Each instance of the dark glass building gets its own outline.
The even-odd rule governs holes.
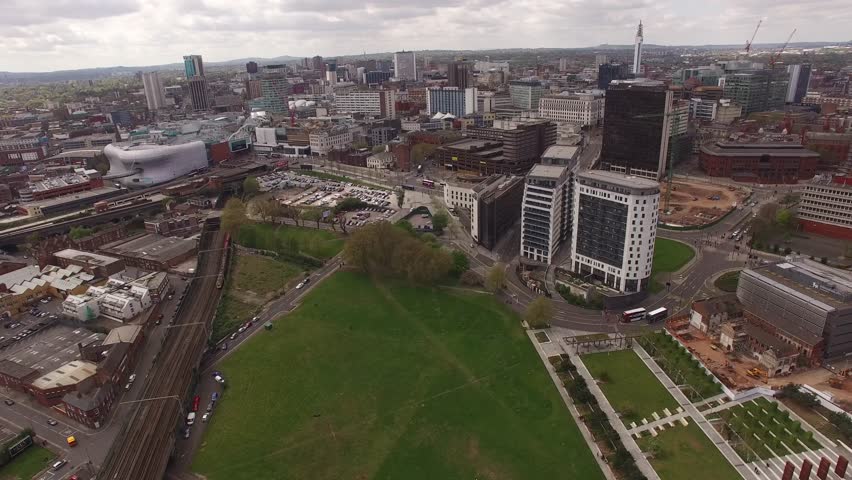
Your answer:
[[[622,80],[611,84],[606,94],[603,141],[601,156],[601,169],[656,179],[665,171],[665,164],[668,152],[668,140],[671,123],[668,118],[672,103],[672,94],[662,82],[646,80]]]
[[[620,63],[608,63],[599,65],[598,80],[598,88],[603,90],[607,89],[611,81],[616,80],[624,80],[630,78],[627,64]]]
[[[463,89],[476,86],[474,85],[472,72],[473,68],[469,62],[463,61],[456,61],[448,64],[448,85]]]

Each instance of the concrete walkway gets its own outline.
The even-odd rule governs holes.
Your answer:
[[[609,465],[603,459],[603,455],[594,440],[592,434],[581,419],[578,411],[574,405],[557,374],[547,358],[550,356],[559,355],[563,353],[568,353],[556,342],[552,342],[545,344],[540,344],[534,335],[535,331],[527,330],[527,334],[536,349],[560,395],[572,416],[589,448],[607,480],[617,480]]]
[[[579,373],[585,380],[591,393],[595,396],[600,408],[607,416],[612,426],[618,434],[624,446],[633,456],[640,471],[650,480],[659,480],[660,478],[647,459],[630,433],[624,425],[623,422],[613,408],[589,371],[581,360],[574,362]],[[572,359],[579,359],[575,354]]]
[[[733,449],[688,399],[678,387],[670,379],[654,360],[638,343],[634,342],[633,349],[651,371],[675,399],[678,403],[692,418],[710,440],[735,469],[747,480],[760,478],[754,472],[739,456]]]
[[[680,420],[684,418],[688,421],[691,420],[691,416],[687,411],[676,413],[670,416],[664,417],[659,420],[655,420],[648,423],[639,425],[634,428],[630,428],[627,432],[633,435],[654,429],[663,430],[670,427],[676,428],[676,427],[681,425]]]

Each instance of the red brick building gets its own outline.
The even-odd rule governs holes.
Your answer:
[[[810,179],[815,176],[820,157],[818,153],[807,149],[800,145],[792,143],[764,144],[756,143],[735,143],[718,142],[700,147],[699,165],[708,176],[730,178],[736,181],[767,184],[794,184],[801,180]]]
[[[803,145],[809,149],[814,151],[820,154],[820,161],[817,167],[821,170],[831,170],[850,159],[850,148],[852,145],[852,133],[818,132],[809,131],[804,133],[803,138]]]

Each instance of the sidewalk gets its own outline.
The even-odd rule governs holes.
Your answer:
[[[610,467],[603,459],[602,453],[595,442],[591,433],[585,424],[581,419],[579,413],[567,393],[553,367],[548,360],[548,356],[558,355],[564,353],[568,353],[556,342],[552,342],[547,344],[552,351],[549,353],[544,351],[545,346],[538,342],[534,335],[534,331],[527,330],[527,335],[535,347],[538,353],[558,391],[563,401],[567,407],[600,468],[607,480],[617,480]]]

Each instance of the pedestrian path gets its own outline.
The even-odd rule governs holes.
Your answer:
[[[682,420],[688,421],[690,418],[690,414],[685,411],[683,411],[645,423],[639,425],[631,424],[631,428],[627,431],[636,438],[645,432],[650,431],[655,434],[657,430],[662,430],[679,425],[685,425]]]
[[[689,400],[676,384],[670,379],[654,360],[638,343],[634,342],[633,349],[655,376],[672,395],[681,407],[690,415],[692,419],[735,469],[747,480],[759,478],[754,472],[737,454],[733,449]]]

